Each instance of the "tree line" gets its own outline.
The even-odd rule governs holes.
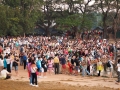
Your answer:
[[[16,36],[25,34],[29,33],[33,33],[34,29],[37,28],[43,28],[48,36],[50,35],[50,33],[49,29],[52,28],[56,28],[56,29],[65,31],[66,30],[72,30],[77,34],[75,35],[79,35],[80,32],[87,30],[90,30],[97,22],[97,26],[99,26],[103,27],[104,34],[103,35],[105,39],[108,32],[106,27],[111,26],[114,33],[115,38],[117,30],[119,30],[120,18],[119,12],[120,8],[120,0],[0,0],[0,36],[10,35],[11,36]],[[101,16],[101,20],[98,20],[100,19],[96,16]]]

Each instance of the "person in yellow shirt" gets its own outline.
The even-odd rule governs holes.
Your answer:
[[[103,70],[103,66],[101,60],[98,59],[97,66],[98,76],[102,76],[100,75],[102,70]]]
[[[54,60],[54,66],[55,74],[59,74],[59,61],[58,54],[56,54]]]

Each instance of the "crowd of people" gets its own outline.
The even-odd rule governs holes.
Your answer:
[[[32,37],[34,36],[30,36],[28,37],[5,38],[0,38],[1,45],[0,52],[0,65],[1,77],[5,79],[7,79],[11,78],[11,70],[14,68],[17,77],[18,75],[19,65],[22,66],[25,71],[27,69],[30,81],[30,85],[38,87],[37,80],[39,78],[47,78],[47,74],[52,75],[54,71],[54,75],[61,74],[75,75],[74,76],[82,75],[83,77],[88,76],[94,75],[101,76],[107,76],[111,78],[115,76],[117,70],[118,74],[118,84],[120,81],[120,60],[116,60],[116,55],[117,49],[115,43],[111,43],[106,39],[95,39],[97,38],[87,40],[77,39],[70,39],[62,37],[48,37],[38,36]],[[117,67],[118,69],[115,68]]]

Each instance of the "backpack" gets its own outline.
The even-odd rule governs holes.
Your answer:
[[[107,67],[111,67],[111,65],[109,61],[107,63]]]

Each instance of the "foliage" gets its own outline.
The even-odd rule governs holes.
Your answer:
[[[79,31],[81,29],[78,27],[81,27],[83,19],[82,14],[72,14],[74,15],[70,15],[66,17],[60,18],[57,20],[56,21],[59,26],[57,27],[60,29],[65,30],[69,30],[73,27],[77,27]],[[93,21],[92,23],[93,16],[91,15],[86,15],[84,19],[85,23],[84,24],[84,29],[90,29],[92,27]]]
[[[91,29],[93,26],[100,25],[103,27],[105,32],[106,32],[106,27],[109,26],[117,27],[120,24],[118,23],[116,23],[120,16],[119,17],[120,4],[120,0],[95,0],[94,3],[95,4],[90,5],[90,4],[93,0],[49,0],[2,0],[2,2],[0,4],[0,36],[10,35],[15,36],[19,35],[23,35],[23,33],[32,33],[34,30],[36,26],[42,28],[46,31],[46,32],[48,36],[50,32],[49,31],[50,28],[56,28],[60,30],[69,30],[73,29],[77,32]],[[98,14],[102,17],[102,23],[101,20],[96,19]],[[110,22],[113,21],[115,22]]]
[[[28,33],[32,32],[35,26],[35,24],[38,18],[38,13],[36,7],[38,7],[33,5],[37,2],[36,1],[33,3],[32,4],[33,0],[3,0],[2,4],[0,6],[0,21],[1,19],[0,26],[0,35],[2,36],[9,35],[14,36],[23,35],[23,33]]]

